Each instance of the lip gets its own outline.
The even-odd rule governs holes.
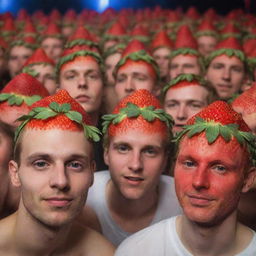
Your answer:
[[[191,204],[194,206],[198,206],[201,207],[208,206],[213,200],[214,202],[214,199],[210,197],[206,196],[196,195],[187,195]]]
[[[217,86],[221,89],[226,90],[233,88],[232,87],[232,85],[230,84],[218,84]]]
[[[137,186],[141,184],[144,180],[144,178],[138,176],[134,176],[130,175],[131,176],[124,176],[125,181],[129,184],[135,186]]]
[[[91,98],[87,95],[82,94],[84,95],[79,95],[75,97],[76,100],[81,103],[85,103],[89,101],[90,99]]]
[[[65,207],[69,205],[70,205],[70,204],[72,200],[71,198],[61,197],[51,197],[49,198],[45,198],[44,201],[46,201],[50,206],[61,207]]]

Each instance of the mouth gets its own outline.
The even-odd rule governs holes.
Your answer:
[[[218,84],[218,87],[223,90],[228,90],[232,88],[232,85],[228,84]]]
[[[70,205],[72,201],[72,199],[70,198],[66,198],[54,197],[50,197],[52,198],[47,198],[43,200],[46,201],[50,206],[57,207],[66,207]]]
[[[214,199],[210,197],[206,196],[196,195],[188,195],[189,200],[192,205],[201,207],[206,206],[208,206]]]
[[[144,179],[140,177],[130,176],[124,176],[125,180],[130,184],[133,185],[137,185],[141,184],[144,180]]]
[[[85,103],[89,101],[90,99],[90,97],[86,95],[77,95],[79,96],[75,97],[76,100],[81,103]]]

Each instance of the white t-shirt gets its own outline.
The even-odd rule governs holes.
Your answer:
[[[113,219],[110,214],[107,204],[106,199],[106,186],[110,178],[109,171],[102,171],[95,173],[93,186],[89,190],[88,197],[86,203],[86,205],[90,206],[95,212],[100,222],[102,230],[103,235],[116,246],[119,245],[124,239],[133,234],[123,230]],[[182,210],[177,199],[174,186],[174,181],[172,177],[161,175],[160,179],[159,188],[159,200],[156,212],[154,217],[151,223],[151,225],[165,219],[181,214]]]
[[[114,256],[143,256],[141,255],[150,256],[193,256],[184,246],[181,241],[176,231],[176,227],[175,223],[176,221],[176,217],[172,217],[155,224],[140,231],[126,239],[118,248]],[[242,252],[235,256],[256,256],[256,234],[253,230],[254,235],[252,240],[246,249]]]

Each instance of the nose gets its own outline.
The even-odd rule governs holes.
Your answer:
[[[176,116],[177,120],[182,121],[189,119],[188,118],[187,110],[185,105],[180,105],[178,109],[177,114]]]
[[[70,187],[69,180],[67,173],[63,164],[57,164],[53,170],[52,169],[52,174],[50,177],[50,187],[62,191],[68,191]]]
[[[125,91],[126,93],[130,93],[134,91],[135,89],[134,82],[133,84],[133,79],[131,78],[127,78],[126,82],[125,83]]]
[[[204,168],[200,168],[196,170],[193,176],[192,186],[193,184],[193,186],[196,190],[207,189],[209,188],[209,175],[206,169]]]
[[[82,89],[83,87],[83,89],[86,88],[87,88],[87,82],[86,77],[82,76],[79,76],[78,81],[78,88]]]
[[[224,80],[230,80],[231,76],[231,73],[229,68],[224,68],[223,71],[222,76]]]
[[[140,152],[136,152],[134,151],[132,152],[131,153],[131,157],[129,159],[129,169],[133,171],[134,172],[138,172],[142,171],[143,167],[141,156]]]

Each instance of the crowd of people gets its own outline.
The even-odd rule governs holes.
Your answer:
[[[137,10],[125,9],[118,11],[110,8],[100,14],[87,8],[78,12],[70,8],[64,15],[55,9],[48,14],[38,10],[31,15],[23,8],[15,16],[7,12],[0,15],[0,194],[0,254],[25,256],[70,255],[164,256],[231,256],[256,256],[256,136],[256,16],[240,9],[232,10],[226,15],[220,15],[212,8],[200,14],[194,6],[185,11],[180,8],[170,10],[157,7]]]

